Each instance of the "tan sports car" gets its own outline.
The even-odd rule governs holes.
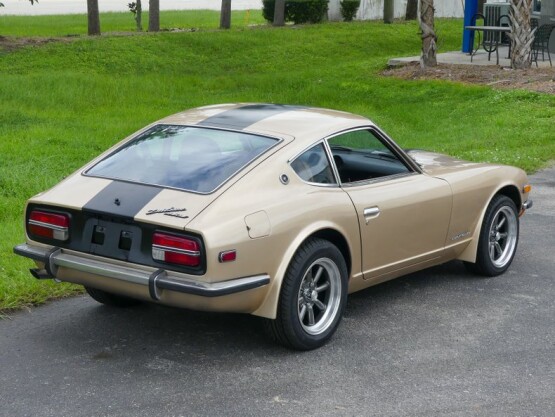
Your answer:
[[[122,141],[51,189],[28,200],[25,219],[27,242],[14,248],[15,253],[33,259],[38,266],[30,271],[37,279],[52,278],[84,285],[91,297],[104,304],[126,306],[145,301],[198,310],[247,313],[264,317],[269,335],[284,346],[305,350],[322,346],[336,331],[346,304],[347,294],[421,269],[456,259],[461,260],[475,273],[492,276],[505,272],[514,258],[519,236],[519,218],[531,204],[527,175],[519,168],[463,161],[427,151],[403,151],[369,119],[348,113],[316,108],[267,104],[227,104],[198,108],[175,114],[152,124]]]

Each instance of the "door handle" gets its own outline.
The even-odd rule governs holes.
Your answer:
[[[363,213],[366,223],[367,224],[368,224],[370,220],[379,216],[380,212],[379,208],[376,206],[372,206],[374,207],[369,207],[364,209]]]

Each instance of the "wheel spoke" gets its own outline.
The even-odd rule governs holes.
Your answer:
[[[328,280],[327,282],[320,286],[315,289],[318,293],[325,290],[329,288],[330,284]]]
[[[315,300],[314,303],[320,310],[320,311],[324,312],[326,310],[327,306],[319,300]]]
[[[317,267],[319,268],[318,269],[315,275],[314,274],[313,283],[316,285],[321,277],[324,270],[324,269],[321,265]]]
[[[496,229],[497,231],[503,226],[506,220],[506,218],[504,215],[500,220],[498,224],[497,222]]]
[[[491,228],[492,231],[497,231],[500,214],[501,213],[497,213],[493,219],[491,225],[492,225]]]
[[[495,242],[490,242],[489,249],[490,258],[493,260],[495,260]]]
[[[308,315],[308,321],[310,326],[313,326],[315,323],[314,311],[312,306],[310,304],[308,307],[307,305]]]
[[[301,310],[299,314],[300,321],[303,322],[307,311],[307,307],[306,304],[303,304]]]
[[[499,236],[500,239],[505,239],[508,235],[508,233],[500,233]]]
[[[501,246],[498,242],[495,242],[494,245],[496,250],[498,251],[500,257],[503,252],[503,250]]]

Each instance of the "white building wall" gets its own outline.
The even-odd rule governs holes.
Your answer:
[[[436,17],[464,17],[463,5],[465,0],[436,0],[434,3]],[[383,18],[383,6],[384,0],[361,0],[361,4],[358,11],[356,18],[360,20],[371,20]],[[340,11],[340,0],[329,0],[329,7],[328,16],[330,20],[338,21],[343,20]],[[394,18],[405,18],[407,0],[394,0]]]

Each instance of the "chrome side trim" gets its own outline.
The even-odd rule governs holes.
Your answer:
[[[48,265],[54,279],[58,267],[64,267],[82,272],[106,277],[149,287],[150,292],[153,299],[159,299],[160,295],[157,289],[162,289],[207,297],[214,297],[232,294],[260,287],[270,283],[270,276],[266,274],[237,278],[222,282],[210,283],[187,279],[172,275],[170,271],[161,269],[150,272],[129,266],[114,265],[103,261],[86,258],[76,255],[65,253],[59,248],[50,249],[24,244],[14,247],[14,252],[19,255],[30,258],[36,261],[43,262]]]

